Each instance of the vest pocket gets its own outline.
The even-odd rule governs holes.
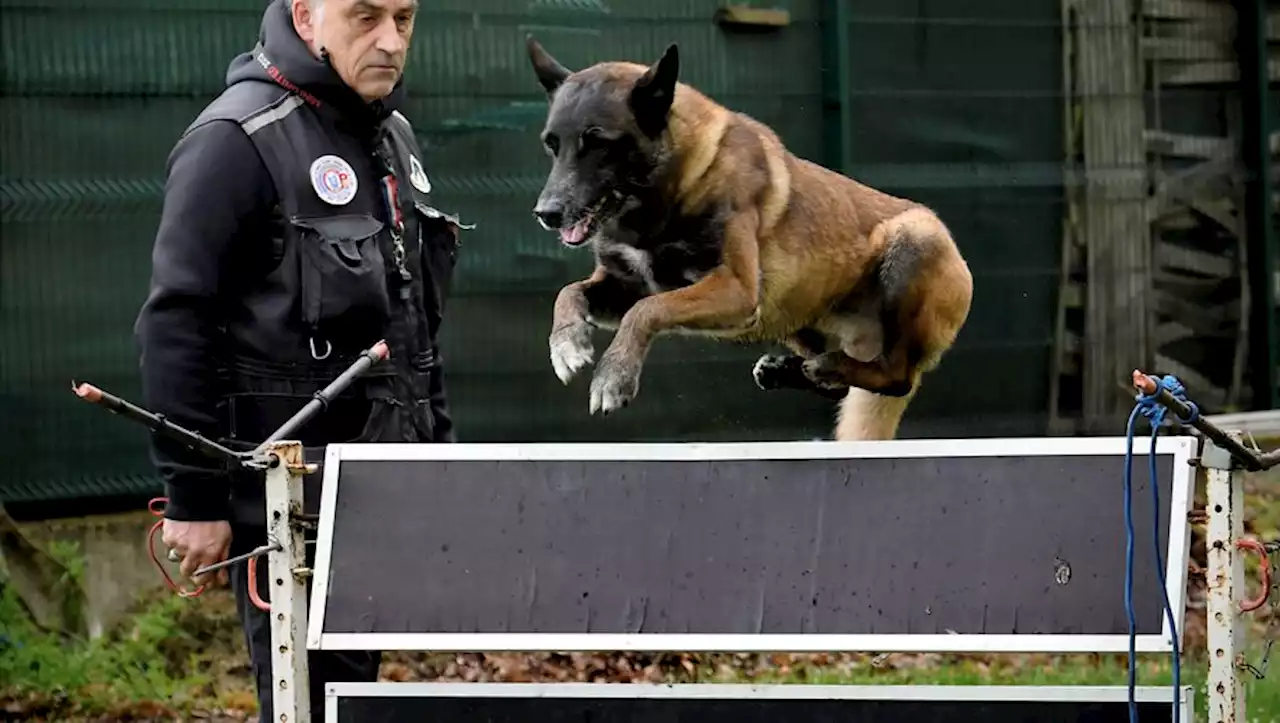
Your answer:
[[[369,215],[342,215],[336,216],[291,219],[299,233],[300,283],[300,304],[302,319],[313,335],[312,344],[322,351],[335,337],[367,335],[370,323],[379,329],[390,316],[390,304],[386,287],[386,265],[378,241],[378,235],[384,227],[384,223]]]

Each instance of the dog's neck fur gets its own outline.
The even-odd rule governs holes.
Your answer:
[[[628,189],[628,200],[615,216],[601,226],[592,242],[598,248],[624,246],[650,252],[655,247],[684,241],[667,237],[668,228],[681,223],[680,219],[709,218],[717,214],[709,207],[708,184],[701,183],[715,163],[733,116],[710,101],[697,90],[683,84],[677,84],[666,127],[662,154],[658,159],[649,183]],[[628,81],[646,71],[644,66],[626,63],[608,63],[598,67],[598,72],[610,71],[614,78],[626,77]]]
[[[658,159],[651,185],[630,189],[630,201],[602,231],[608,240],[642,248],[663,237],[663,231],[680,217],[704,216],[709,212],[702,181],[715,162],[730,121],[730,115],[708,101],[695,90],[679,84],[668,118],[663,155]]]
[[[675,200],[680,211],[687,214],[696,214],[702,212],[707,201],[705,189],[710,186],[699,183],[715,162],[730,122],[730,115],[710,102],[697,91],[683,84],[678,83],[669,115],[667,134],[671,144],[671,159],[668,177],[671,197]]]

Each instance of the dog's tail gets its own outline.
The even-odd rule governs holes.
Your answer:
[[[877,394],[857,387],[851,387],[846,396],[840,403],[834,437],[836,441],[891,440],[895,438],[901,419],[920,386],[918,377],[910,392],[903,396],[889,396]]]

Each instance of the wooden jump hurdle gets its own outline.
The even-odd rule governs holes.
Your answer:
[[[297,445],[278,445],[273,452],[286,462],[267,473],[271,534],[284,548],[270,556],[279,721],[306,721],[306,649],[497,651],[537,650],[978,652],[1113,653],[1130,649],[1123,599],[1125,530],[1119,498],[1126,451],[1125,438],[854,442],[848,443],[513,445],[332,445],[322,465],[301,465]],[[718,699],[716,710],[785,709],[791,721],[827,708],[865,720],[928,720],[978,715],[982,720],[1127,720],[1127,689],[964,686],[876,686],[543,686],[375,683],[331,686],[327,691],[336,721],[410,717],[462,707],[483,720],[583,719],[575,710],[595,710],[593,720],[612,720],[604,711],[648,709],[695,712]],[[1147,534],[1134,547],[1135,650],[1169,653],[1182,625],[1197,439],[1163,436],[1155,444],[1160,508],[1153,509],[1144,475],[1135,476],[1133,515],[1144,531],[1159,517],[1167,586],[1161,588]],[[1190,719],[1193,690],[1141,687],[1135,697],[1145,720]],[[288,511],[300,505],[320,516],[314,565],[308,565],[300,532],[288,525]],[[1145,467],[1150,440],[1136,440],[1134,467]],[[306,575],[315,577],[309,620],[304,605]],[[302,477],[324,478],[322,499]],[[1162,609],[1165,592],[1173,606],[1175,628]]]
[[[379,343],[255,451],[233,452],[88,384],[74,387],[79,396],[226,461],[265,471],[268,530],[269,602],[272,627],[276,723],[310,723],[306,650],[564,651],[937,652],[1166,652],[1180,659],[1191,517],[1207,519],[1209,704],[1210,723],[1245,723],[1242,616],[1263,605],[1269,591],[1250,601],[1244,588],[1243,549],[1267,558],[1265,545],[1244,538],[1242,474],[1280,464],[1280,451],[1262,455],[1198,416],[1175,380],[1134,375],[1141,411],[1159,424],[1166,408],[1204,437],[905,440],[869,443],[430,445],[331,445],[318,465],[288,435],[387,352]],[[418,719],[665,721],[693,716],[711,721],[913,720],[1058,721],[1192,720],[1192,687],[680,685],[375,683],[330,685],[326,691],[330,722]],[[1201,515],[1192,509],[1197,470],[1205,470],[1208,504]],[[306,529],[317,529],[314,560],[310,559]],[[1155,538],[1133,534],[1156,523]]]

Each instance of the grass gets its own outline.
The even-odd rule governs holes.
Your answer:
[[[147,599],[124,627],[105,639],[90,643],[69,643],[35,629],[24,617],[10,589],[0,593],[0,682],[0,717],[15,720],[99,721],[207,719],[233,721],[251,718],[255,704],[232,600],[225,590],[213,590],[194,602],[163,592]],[[773,682],[825,684],[1042,685],[1126,685],[1128,664],[1124,655],[755,655],[431,655],[387,654],[383,668],[384,680],[581,680],[599,682]],[[1268,680],[1248,680],[1246,687],[1250,723],[1280,723],[1280,664],[1274,664]],[[1194,686],[1197,720],[1206,720],[1206,656],[1192,645],[1182,661],[1182,684]],[[1170,686],[1173,676],[1167,655],[1140,655],[1138,685]],[[1261,648],[1257,643],[1248,660],[1257,664]]]
[[[142,596],[126,623],[101,638],[91,641],[68,639],[38,629],[27,616],[12,586],[0,588],[0,718],[7,720],[109,721],[130,720],[176,720],[177,715],[220,705],[223,697],[244,702],[236,678],[247,680],[242,651],[235,648],[240,635],[229,595],[213,607],[182,599],[161,589]],[[79,578],[83,573],[83,563],[72,545],[60,544],[50,549]],[[234,683],[225,685],[229,673]]]
[[[1128,674],[1126,656],[949,656],[928,669],[912,668],[885,670],[862,668],[846,671],[819,670],[781,675],[771,678],[780,682],[804,682],[822,684],[922,684],[945,685],[1031,685],[1054,686],[1097,685],[1127,685]],[[1245,687],[1249,723],[1280,723],[1280,663],[1271,666],[1269,677],[1263,681],[1248,677]],[[1203,656],[1184,655],[1181,664],[1181,686],[1193,686],[1196,721],[1207,721],[1207,659]],[[1172,666],[1167,657],[1140,656],[1137,677],[1138,686],[1173,686]],[[1262,645],[1256,645],[1248,659],[1256,663],[1261,653]],[[769,675],[757,680],[770,680]]]

